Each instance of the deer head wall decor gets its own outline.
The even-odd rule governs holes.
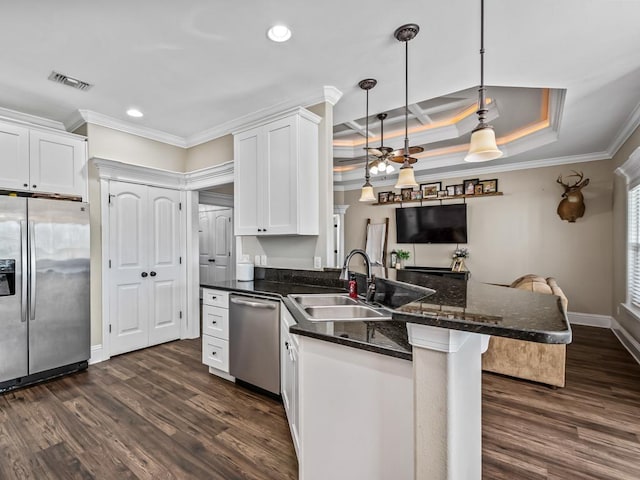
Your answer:
[[[573,175],[569,175],[568,177],[577,177],[577,181],[573,184],[563,183],[561,174],[556,181],[564,187],[564,192],[562,195],[563,198],[557,208],[557,213],[561,219],[572,223],[584,215],[585,209],[584,198],[581,192],[581,189],[589,184],[589,179],[583,179],[584,175],[582,172],[573,171]]]

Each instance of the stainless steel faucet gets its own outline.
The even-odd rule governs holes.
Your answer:
[[[371,268],[371,261],[365,250],[359,249],[354,249],[348,253],[345,259],[339,278],[343,280],[349,280],[349,273],[348,266],[351,259],[354,255],[359,254],[364,258],[366,266],[366,278],[367,284],[366,301],[368,302],[372,301],[375,293],[375,280]]]

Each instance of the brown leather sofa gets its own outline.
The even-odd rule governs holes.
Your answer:
[[[565,387],[566,344],[544,344],[500,337],[491,337],[489,346],[482,359],[483,370],[546,384],[556,387]],[[540,293],[554,294],[560,297],[562,308],[566,315],[568,302],[566,297],[553,277],[545,278],[535,275],[525,275],[512,283],[509,287]]]

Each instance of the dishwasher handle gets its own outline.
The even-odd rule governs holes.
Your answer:
[[[243,299],[236,297],[231,297],[230,302],[239,305],[248,306],[253,308],[257,308],[268,309],[272,310],[277,308],[277,304],[273,302],[265,303],[257,301],[251,301]]]

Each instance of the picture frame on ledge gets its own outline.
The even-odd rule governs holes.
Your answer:
[[[454,185],[455,192],[455,196],[465,195],[464,194],[464,185],[462,184],[456,184],[458,185]]]
[[[465,180],[463,181],[464,189],[464,194],[469,195],[474,195],[475,193],[475,187],[479,182],[479,178],[475,178],[477,179],[471,179]]]
[[[422,200],[422,192],[418,190],[416,190],[411,192],[411,200]]]
[[[484,180],[480,182],[483,186],[483,193],[494,193],[498,192],[498,179],[492,179],[488,180]]]
[[[442,186],[441,182],[434,182],[430,183],[420,184],[420,190],[422,194],[422,198],[426,199],[429,198],[438,198],[438,192],[442,190]]]
[[[446,185],[447,196],[455,196],[456,194],[456,188],[455,190],[456,185],[448,185],[447,187]]]
[[[483,190],[484,186],[483,185],[479,183],[480,184],[475,185],[475,195],[481,195],[484,193]]]
[[[406,201],[411,200],[411,193],[413,192],[413,188],[411,187],[407,187],[409,188],[405,188],[401,189],[401,197],[402,201]]]
[[[393,200],[393,196],[392,192],[379,192],[378,195],[378,202],[379,204],[388,203],[390,200],[389,198],[391,193],[391,200],[392,202]]]

